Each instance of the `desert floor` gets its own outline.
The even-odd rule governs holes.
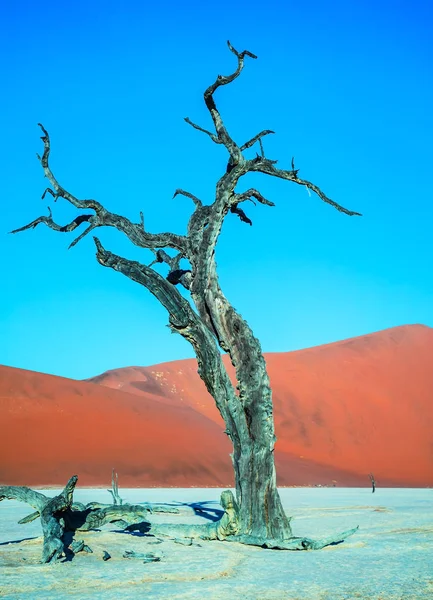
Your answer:
[[[27,505],[5,500],[0,505],[0,597],[11,599],[48,600],[68,598],[87,599],[202,599],[349,600],[353,599],[386,600],[433,599],[433,489],[377,489],[373,495],[371,489],[325,488],[281,489],[283,504],[291,515],[294,534],[317,538],[334,531],[343,531],[359,524],[360,530],[344,543],[318,551],[301,552],[265,550],[233,543],[200,541],[198,545],[186,546],[170,541],[159,542],[153,537],[116,531],[113,526],[106,526],[99,532],[78,533],[75,539],[83,539],[93,549],[93,554],[79,553],[71,561],[48,565],[39,564],[41,552],[41,528],[38,520],[26,525],[18,525],[17,521],[33,511]],[[182,510],[180,515],[151,515],[154,521],[207,522],[219,508],[219,489],[121,489],[121,496],[132,503],[151,502],[175,504]],[[104,490],[77,489],[73,498],[84,503],[93,500],[109,503],[111,496]],[[162,561],[145,564],[140,559],[126,559],[121,556],[125,550],[163,552]],[[105,549],[113,557],[104,563],[102,555]],[[205,511],[201,517],[194,509],[194,505]],[[55,495],[55,490],[48,490],[47,495]]]

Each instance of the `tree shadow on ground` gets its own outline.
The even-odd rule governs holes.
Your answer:
[[[74,538],[74,533],[76,532],[66,531],[68,532],[64,532],[62,539],[64,546],[64,551],[65,557],[63,561],[61,562],[71,562],[73,559],[75,555],[73,551],[69,548],[69,545],[73,542]]]
[[[36,536],[28,538],[23,538],[18,540],[14,540],[10,541],[0,542],[0,546],[5,546],[11,544],[18,544],[25,541],[29,541],[37,539],[37,538],[41,536]]]
[[[129,525],[123,529],[114,530],[110,533],[123,534],[127,534],[138,537],[153,537],[151,533],[149,536],[149,532],[151,529],[151,523],[145,521]]]
[[[214,522],[218,521],[222,516],[225,512],[220,508],[212,508],[208,506],[211,504],[215,504],[218,506],[220,506],[218,502],[214,501],[203,501],[199,502],[194,502],[190,503],[180,502],[174,502],[169,505],[177,507],[183,506],[191,508],[194,512],[195,515],[199,516]]]

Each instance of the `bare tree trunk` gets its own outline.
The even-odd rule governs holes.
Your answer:
[[[220,346],[228,350],[235,371],[238,384],[236,398],[245,428],[239,428],[241,436],[232,440],[234,444],[233,458],[237,496],[240,509],[240,520],[242,533],[262,538],[287,539],[291,537],[292,533],[289,521],[283,509],[276,485],[276,476],[274,460],[274,448],[276,439],[274,429],[272,394],[265,361],[259,341],[254,336],[246,321],[237,313],[224,296],[219,287],[215,270],[213,270],[212,286],[208,288],[205,295],[207,311],[217,332]]]

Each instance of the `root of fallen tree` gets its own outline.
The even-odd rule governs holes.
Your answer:
[[[73,503],[73,494],[78,477],[72,476],[62,492],[53,498],[48,497],[27,487],[17,486],[0,486],[0,500],[8,499],[25,502],[37,510],[21,520],[20,524],[29,523],[37,518],[41,519],[43,534],[42,564],[57,561],[65,556],[67,550],[74,552],[74,545],[70,544],[68,549],[65,537],[66,533],[95,529],[107,524],[112,523],[121,528],[130,530],[139,529],[150,535],[161,536],[177,541],[195,539],[234,542],[271,549],[290,550],[317,550],[329,545],[334,545],[342,542],[357,531],[359,527],[318,540],[301,537],[291,537],[287,539],[265,539],[239,533],[241,529],[239,518],[239,509],[232,492],[228,490],[222,492],[220,502],[224,512],[218,521],[202,525],[172,524],[154,524],[149,516],[153,512],[163,512],[180,513],[176,508],[142,504],[136,505],[124,503],[118,494],[117,477],[113,470],[113,490],[108,490],[113,496],[114,504],[89,503],[85,505],[81,503]]]

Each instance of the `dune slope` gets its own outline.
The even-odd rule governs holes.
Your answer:
[[[145,393],[140,397],[88,383],[6,367],[0,367],[0,408],[2,434],[0,438],[0,482],[15,485],[45,485],[64,484],[71,475],[77,474],[81,485],[104,485],[110,482],[113,466],[119,472],[122,486],[168,486],[187,487],[191,485],[226,485],[232,481],[232,471],[229,456],[230,445],[218,426],[205,417],[189,408],[162,405]]]
[[[108,485],[112,466],[119,470],[122,486],[223,486],[232,484],[230,444],[223,431],[224,425],[214,404],[197,374],[195,360],[191,359],[149,367],[132,367],[110,371],[84,382],[0,366],[0,416],[3,434],[0,438],[0,482],[12,484],[45,485],[62,483],[71,475],[77,472],[83,485]],[[273,390],[277,438],[276,454],[279,485],[368,485],[367,473],[373,471],[380,485],[405,486],[433,486],[433,329],[419,325],[399,327],[328,345],[290,353],[267,353],[266,358]]]

